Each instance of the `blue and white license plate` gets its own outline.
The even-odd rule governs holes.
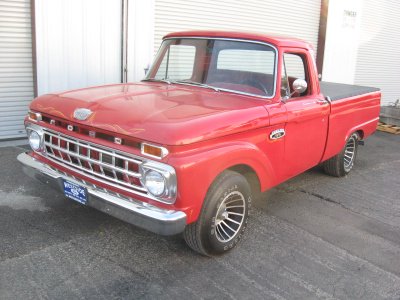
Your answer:
[[[87,202],[87,189],[77,184],[64,180],[63,183],[65,196],[82,204],[86,204]]]

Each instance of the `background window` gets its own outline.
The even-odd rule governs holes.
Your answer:
[[[170,45],[157,72],[155,78],[158,79],[184,80],[192,77],[194,65],[195,58],[195,54],[196,50],[194,46],[184,45]]]

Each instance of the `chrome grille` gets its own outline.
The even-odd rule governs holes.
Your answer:
[[[85,141],[74,138],[45,128],[44,133],[44,143],[46,151],[46,157],[51,160],[75,171],[102,182],[130,191],[146,195],[147,191],[142,185],[140,181],[141,175],[139,171],[139,167],[144,161],[138,157],[130,156],[120,152]]]

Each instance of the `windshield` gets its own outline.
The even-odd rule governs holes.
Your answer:
[[[151,81],[163,81],[171,84],[184,84],[195,85],[216,90],[227,90],[235,92],[249,94],[266,97],[272,97],[275,93],[275,85],[276,53],[274,48],[265,44],[243,41],[211,39],[177,38],[175,39],[168,39],[163,42],[153,65],[145,79]]]

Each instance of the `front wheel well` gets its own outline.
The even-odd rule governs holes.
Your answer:
[[[258,197],[258,196],[261,192],[261,186],[258,175],[257,174],[254,170],[254,169],[247,165],[243,164],[238,164],[227,169],[238,173],[245,177],[250,186],[253,197]]]
[[[364,133],[363,130],[357,130],[356,132],[358,135],[361,141],[364,137]]]

